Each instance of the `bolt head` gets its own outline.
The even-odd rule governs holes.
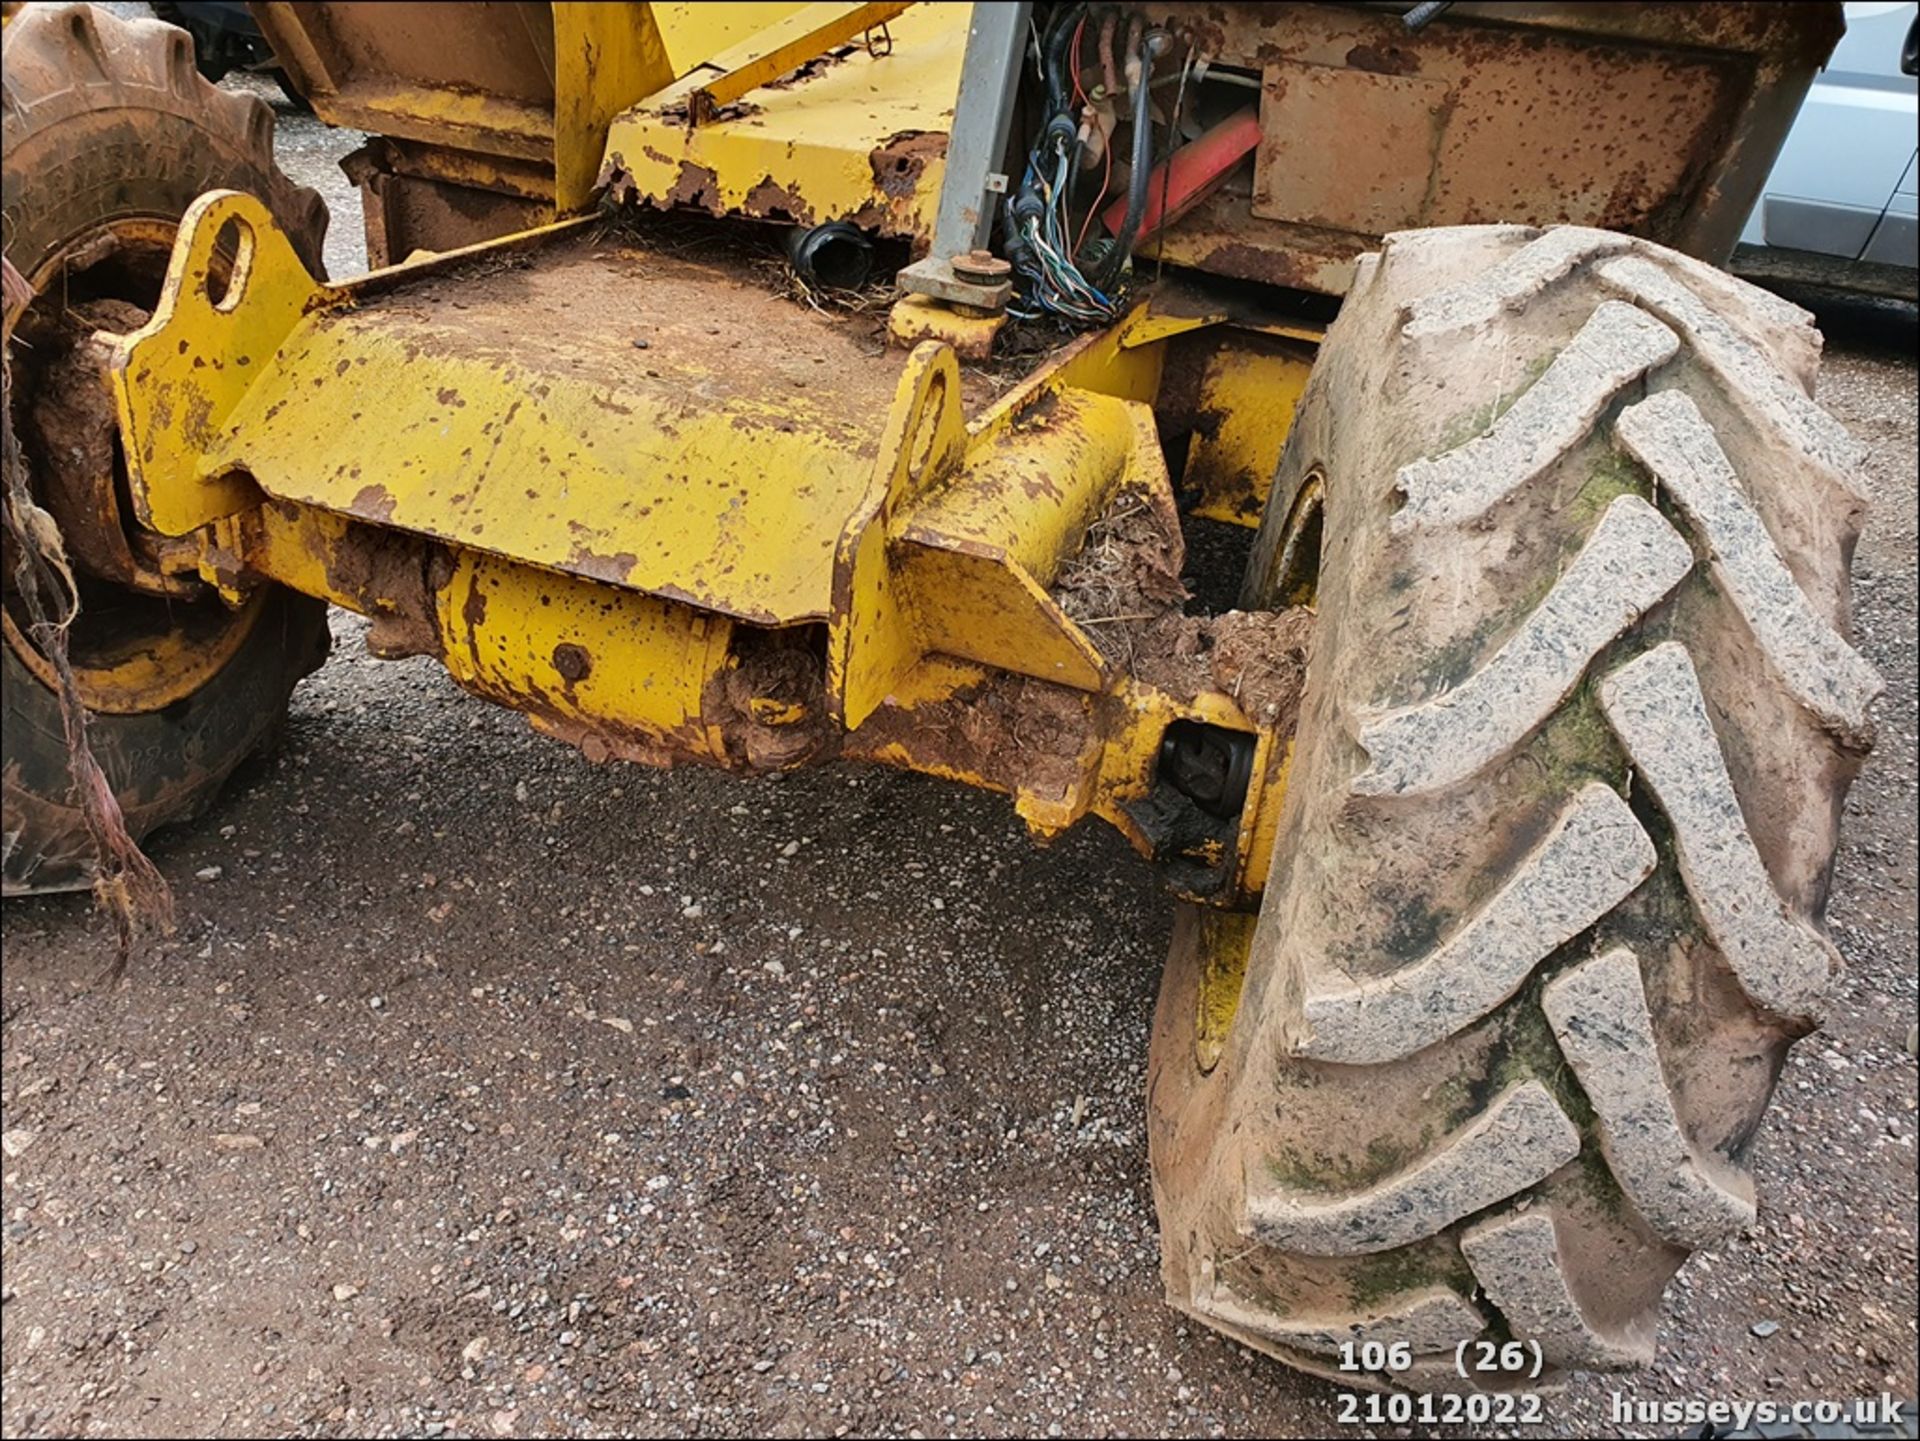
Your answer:
[[[956,278],[971,283],[991,285],[1002,283],[1011,275],[1011,265],[1007,260],[994,255],[988,250],[976,248],[963,255],[955,255],[950,262]]]

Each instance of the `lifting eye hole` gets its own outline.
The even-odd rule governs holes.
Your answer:
[[[255,237],[251,226],[238,216],[231,216],[223,222],[216,236],[206,282],[206,292],[209,303],[218,311],[229,312],[236,308],[245,292],[255,254]]]

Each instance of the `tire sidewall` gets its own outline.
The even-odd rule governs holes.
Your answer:
[[[10,24],[6,44],[8,107],[4,130],[4,245],[9,260],[31,280],[64,246],[115,221],[145,218],[175,223],[197,197],[211,189],[236,189],[258,196],[279,215],[303,261],[318,275],[324,226],[298,222],[302,195],[270,163],[270,121],[261,121],[265,106],[210,92],[193,74],[145,73],[142,66],[171,50],[130,43],[160,23],[89,17],[96,28],[121,27],[101,42],[123,58],[131,77],[100,74],[95,50],[52,29],[67,24],[80,36],[83,21],[56,12]],[[128,715],[89,714],[88,740],[136,839],[162,823],[195,815],[282,717],[292,685],[325,657],[327,608],[319,601],[276,589],[234,656],[197,691],[154,712]],[[89,882],[92,843],[75,797],[58,697],[8,647],[0,646],[0,710],[4,711],[5,892],[75,888]]]

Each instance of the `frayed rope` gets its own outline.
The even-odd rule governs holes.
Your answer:
[[[32,291],[9,259],[0,256],[0,280],[4,281],[4,333],[0,337],[0,470],[5,475],[0,505],[14,557],[14,579],[27,619],[27,635],[53,669],[74,792],[96,852],[94,895],[114,925],[117,952],[99,980],[107,985],[122,977],[135,951],[153,935],[171,933],[174,927],[173,897],[165,879],[129,833],[122,808],[89,743],[89,717],[78,690],[68,652],[68,634],[81,606],[79,594],[57,525],[51,515],[32,498],[25,463],[12,422],[12,336],[15,323],[32,298]]]

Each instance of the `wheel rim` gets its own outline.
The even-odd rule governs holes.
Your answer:
[[[1325,477],[1316,470],[1307,477],[1291,504],[1265,585],[1262,599],[1272,606],[1316,608],[1323,534],[1322,526],[1325,498]]]
[[[223,668],[244,642],[262,612],[264,593],[235,610],[189,573],[166,574],[127,523],[132,508],[114,409],[103,372],[95,383],[89,338],[96,328],[128,330],[143,322],[159,298],[178,222],[169,216],[125,216],[106,221],[56,247],[27,278],[35,294],[11,330],[28,343],[12,347],[11,415],[35,499],[55,515],[65,536],[81,606],[67,633],[68,657],[79,698],[91,712],[120,715],[156,712],[193,694]],[[57,689],[56,668],[31,635],[27,611],[9,563],[0,617],[4,642],[41,683]],[[130,558],[143,580],[136,585],[113,573],[116,550]]]

